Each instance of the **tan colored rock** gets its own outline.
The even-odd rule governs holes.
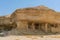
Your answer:
[[[5,23],[5,24],[7,23],[7,24],[10,24],[11,23],[11,24],[14,23],[16,26],[17,29],[19,29],[19,30],[27,30],[27,31],[30,29],[29,27],[31,27],[31,29],[33,31],[39,30],[40,32],[41,30],[47,33],[49,32],[52,32],[52,33],[57,33],[57,32],[60,32],[59,30],[60,30],[60,27],[59,26],[60,26],[60,12],[57,12],[53,10],[48,8],[48,7],[45,7],[46,6],[28,7],[28,8],[17,9],[17,10],[15,10],[11,15],[5,16],[0,18],[1,20],[3,20],[3,21],[1,21],[2,23],[1,25]],[[28,24],[31,23],[31,24]],[[11,21],[11,20],[13,20]],[[31,25],[29,26],[29,25]],[[3,19],[2,18],[3,18]],[[7,18],[7,19],[6,19]],[[5,21],[6,20],[6,21]],[[3,21],[4,21],[4,22]]]
[[[43,24],[47,24],[47,25],[44,26],[41,26],[41,29],[44,30],[46,32],[50,31],[50,32],[59,32],[59,31],[55,31],[55,29],[57,30],[60,30],[59,28],[59,26],[57,26],[57,28],[53,27],[53,30],[52,27],[49,27],[49,25],[53,26],[52,25],[55,25],[55,24],[60,25],[60,13],[53,10],[52,9],[50,9],[48,7],[45,7],[45,6],[29,7],[29,8],[18,9],[11,15],[12,18],[16,23],[17,24],[17,27],[18,29],[30,29],[28,27],[29,24],[28,23],[31,22],[32,24],[31,25],[33,24],[34,26],[32,26],[32,29],[35,29],[35,28],[33,28],[33,27],[37,26],[35,24],[38,24],[38,25],[41,23]],[[50,24],[48,25],[48,24]],[[40,26],[39,26],[40,27]],[[45,29],[44,29],[45,28]]]

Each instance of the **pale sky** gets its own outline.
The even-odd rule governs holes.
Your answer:
[[[16,9],[20,8],[31,7],[43,5],[57,11],[60,12],[60,0],[0,0],[0,16],[9,15],[7,14],[12,14]]]

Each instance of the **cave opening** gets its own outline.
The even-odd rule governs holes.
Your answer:
[[[39,29],[39,23],[35,23],[34,26],[35,24],[35,29]]]

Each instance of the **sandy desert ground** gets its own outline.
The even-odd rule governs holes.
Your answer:
[[[19,36],[15,36],[9,35],[11,36],[1,37],[0,36],[0,40],[60,40],[60,35],[51,35],[45,36],[41,37],[43,36],[39,36],[27,35]]]

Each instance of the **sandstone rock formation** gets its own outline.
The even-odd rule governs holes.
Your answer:
[[[47,33],[49,32],[52,33],[58,33],[59,32],[60,34],[60,13],[48,8],[49,7],[41,6],[39,6],[35,7],[23,8],[15,10],[11,15],[7,16],[0,17],[0,27],[2,24],[3,27],[7,29],[9,29],[9,27],[15,28],[14,27],[19,30],[26,30],[26,31],[30,30],[34,31],[38,30],[41,31],[41,30]],[[7,26],[5,26],[5,25],[6,25]],[[14,25],[14,26],[13,27],[13,25]],[[2,29],[3,29],[3,28],[2,27]],[[3,25],[4,25],[4,26],[3,26]]]
[[[40,30],[41,29],[46,32],[51,32],[56,33],[60,31],[59,28],[60,30],[59,24],[60,26],[60,13],[48,8],[49,7],[41,6],[36,6],[38,7],[34,7],[28,8],[18,9],[11,15],[12,19],[16,22],[18,30],[19,29],[26,29],[26,30],[30,28],[33,30],[39,29]],[[55,29],[55,27],[56,27],[56,28]]]

